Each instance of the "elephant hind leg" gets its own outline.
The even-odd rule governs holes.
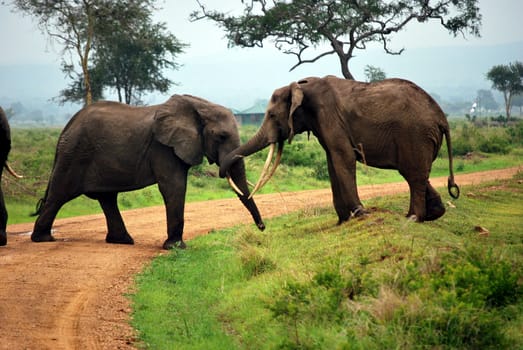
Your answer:
[[[52,235],[51,231],[53,223],[59,210],[67,201],[63,200],[60,201],[47,199],[43,203],[38,217],[35,223],[31,237],[32,242],[52,242],[56,240]]]
[[[425,221],[426,217],[426,196],[428,180],[426,179],[421,180],[419,179],[417,180],[407,179],[410,191],[410,201],[409,210],[406,216],[409,218],[414,218],[416,222],[421,222]]]
[[[108,232],[106,236],[106,243],[125,244],[134,244],[134,241],[127,231],[117,204],[117,192],[112,192],[110,193],[105,193],[89,194],[90,197],[98,199],[106,218],[107,228]]]
[[[446,210],[441,200],[441,196],[437,192],[429,183],[427,183],[426,200],[426,215],[425,220],[428,221],[436,220],[444,214]]]

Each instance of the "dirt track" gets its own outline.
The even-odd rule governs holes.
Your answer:
[[[166,237],[165,208],[161,206],[124,212],[123,216],[129,231],[136,241],[134,246],[109,245],[104,242],[106,229],[103,215],[94,215],[58,220],[54,226],[56,242],[38,244],[30,242],[29,233],[32,229],[32,224],[8,225],[8,245],[0,248],[0,349],[133,349],[134,335],[128,323],[130,309],[128,301],[123,295],[129,290],[134,274],[140,271],[147,262],[162,252],[161,245]],[[213,230],[253,221],[237,199],[190,203],[186,205],[185,240]],[[330,190],[321,190],[260,195],[255,198],[264,219],[312,206],[331,205],[332,200]],[[461,186],[497,179],[510,178],[523,167],[456,176],[456,182]],[[362,199],[408,191],[407,184],[403,182],[384,185],[360,186],[358,190]],[[435,188],[446,186],[446,177],[430,179]],[[216,215],[208,221],[199,220],[200,213],[213,211]]]

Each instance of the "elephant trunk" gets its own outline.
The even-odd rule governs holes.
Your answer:
[[[275,136],[274,140],[267,138],[264,125],[262,126],[258,132],[249,140],[245,143],[225,156],[220,167],[220,176],[223,177],[227,174],[230,168],[241,161],[243,164],[243,158],[252,154],[270,145],[271,147],[261,174],[252,192],[249,196],[249,199],[270,180],[277,168],[280,162],[283,149],[284,140],[277,141]],[[278,152],[275,161],[271,170],[269,171],[270,166],[274,153],[274,149],[276,142],[278,142]]]
[[[243,158],[248,156],[268,146],[269,142],[266,137],[262,127],[253,137],[244,144],[235,149],[228,154],[221,160],[220,165],[220,177],[225,177],[231,166]]]
[[[264,224],[259,211],[254,201],[251,197],[249,191],[246,178],[244,162],[242,158],[238,161],[234,162],[227,172],[233,182],[236,184],[237,188],[235,190],[240,200],[250,213],[256,225],[262,232],[265,228],[265,224]]]

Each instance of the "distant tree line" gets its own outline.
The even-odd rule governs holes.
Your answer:
[[[164,76],[166,69],[179,69],[176,59],[187,45],[168,32],[166,24],[153,22],[153,12],[157,10],[156,0],[11,0],[14,9],[37,20],[40,29],[63,47],[62,70],[71,80],[70,85],[61,91],[58,100],[62,102],[82,102],[88,104],[102,98],[107,91],[114,91],[121,102],[139,104],[144,93],[154,91],[167,92],[174,82]],[[391,37],[412,22],[436,21],[452,35],[465,34],[480,36],[481,17],[477,0],[398,0],[384,1],[294,0],[290,1],[238,0],[238,7],[244,9],[240,15],[208,9],[202,1],[197,0],[190,20],[210,19],[224,29],[230,46],[260,47],[270,39],[282,53],[294,55],[298,61],[291,70],[302,64],[315,62],[328,55],[337,55],[342,74],[346,79],[355,79],[348,64],[358,50],[365,50],[370,42],[380,43],[387,54],[401,54],[404,49],[395,50],[390,47]],[[513,105],[521,105],[523,63],[516,62],[508,65],[495,66],[486,74],[494,88],[503,94],[507,121]],[[495,101],[489,91],[478,91],[476,104],[487,110],[495,108]],[[386,75],[382,68],[366,65],[364,73],[368,82],[386,79]]]

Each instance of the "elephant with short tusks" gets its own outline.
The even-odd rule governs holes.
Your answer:
[[[163,245],[164,250],[175,247],[184,248],[185,244],[182,238],[184,226],[184,210],[188,171],[191,166],[200,164],[205,155],[210,164],[220,165],[223,157],[241,144],[236,121],[231,111],[221,106],[197,97],[186,95],[175,95],[163,104],[144,107],[136,107],[114,102],[99,102],[88,106],[77,112],[64,129],[59,138],[53,167],[46,192],[37,209],[37,217],[31,237],[34,242],[54,241],[51,231],[53,222],[60,208],[67,202],[83,194],[99,201],[106,218],[107,228],[106,243],[134,244],[133,239],[127,231],[117,205],[117,196],[119,192],[136,190],[157,183],[166,207],[167,223],[167,238]],[[249,197],[244,164],[241,160],[229,168],[226,175],[240,200],[249,211],[259,229],[263,231],[265,227],[254,200]],[[213,213],[202,213],[202,220],[208,215]]]
[[[357,192],[356,179],[356,160],[371,166],[386,169],[397,169],[408,183],[410,190],[410,205],[407,216],[420,222],[437,219],[446,212],[440,196],[428,181],[431,168],[445,136],[448,150],[450,175],[448,179],[448,191],[453,198],[459,198],[459,188],[454,182],[451,141],[448,122],[441,108],[426,92],[412,82],[400,79],[389,79],[372,83],[365,83],[328,76],[323,78],[310,77],[275,90],[268,104],[262,126],[252,138],[228,155],[221,164],[220,175],[224,176],[234,164],[249,155],[271,145],[266,165],[251,195],[268,181],[280,162],[284,141],[291,141],[296,133],[312,132],[318,139],[326,154],[334,205],[339,219],[338,224],[365,213],[364,209]],[[276,143],[280,145],[273,167],[269,170]]]
[[[11,149],[11,139],[10,128],[7,117],[3,109],[0,106],[0,177],[2,176],[3,170],[5,167],[11,175],[19,179],[21,176],[15,173],[12,169],[7,162],[8,156]],[[7,237],[6,230],[7,226],[8,214],[5,203],[3,192],[1,185],[0,186],[0,246],[3,246],[7,244]]]

